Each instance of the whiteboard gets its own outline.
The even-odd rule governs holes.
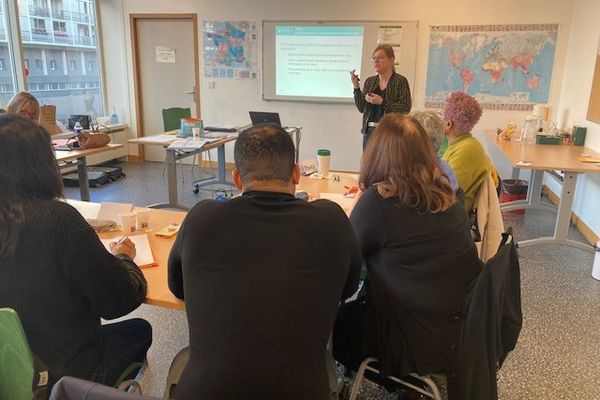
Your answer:
[[[395,51],[395,70],[407,78],[412,92],[414,87],[414,80],[416,65],[416,57],[418,26],[418,21],[263,21],[262,76],[262,96],[264,100],[301,101],[331,103],[350,103],[354,101],[352,97],[353,86],[350,80],[349,70],[345,72],[345,80],[348,92],[348,97],[285,96],[276,94],[277,71],[275,54],[276,44],[276,27],[287,26],[362,26],[364,31],[360,71],[361,85],[368,76],[376,75],[370,59],[373,51],[378,44],[391,44]]]

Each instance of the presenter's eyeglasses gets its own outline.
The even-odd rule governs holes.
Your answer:
[[[374,61],[379,61],[389,58],[386,56],[373,56],[372,58],[371,56],[371,61],[376,62]]]

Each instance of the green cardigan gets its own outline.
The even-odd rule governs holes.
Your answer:
[[[493,167],[482,146],[469,132],[447,142],[448,146],[442,158],[449,164],[456,175],[459,186],[465,193],[465,208],[468,212],[473,208],[480,186],[492,171]]]

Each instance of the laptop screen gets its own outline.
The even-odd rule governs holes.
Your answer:
[[[256,125],[262,123],[273,123],[279,126],[281,126],[280,118],[278,113],[270,112],[261,112],[251,111],[249,112],[252,125]]]

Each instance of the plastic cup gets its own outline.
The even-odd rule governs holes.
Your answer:
[[[320,149],[317,151],[318,167],[318,173],[322,175],[324,177],[328,177],[329,174],[330,162],[331,151],[326,149]]]
[[[137,230],[145,230],[149,228],[150,210],[148,209],[140,209],[136,210],[136,224]]]
[[[132,212],[127,212],[129,213],[120,213],[119,216],[120,219],[122,232],[125,234],[127,234],[135,232],[136,228],[136,214]]]

